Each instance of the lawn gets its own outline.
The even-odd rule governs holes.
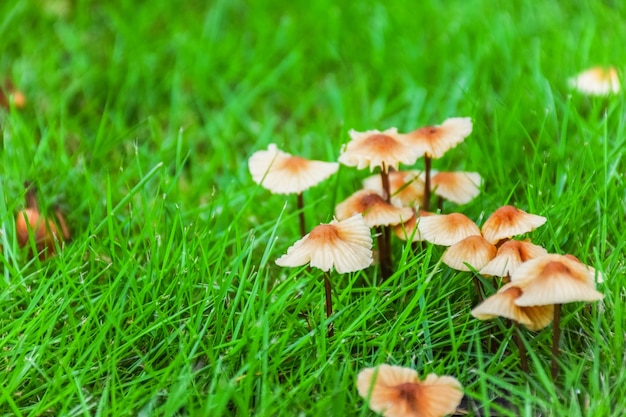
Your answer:
[[[529,416],[621,416],[626,410],[625,294],[626,108],[623,93],[591,98],[569,88],[567,79],[591,66],[614,66],[625,79],[626,5],[618,1],[543,2],[515,0],[333,2],[329,1],[154,1],[8,0],[0,2],[0,84],[9,79],[25,96],[27,105],[0,110],[0,416],[375,416],[355,388],[359,370],[385,363],[456,377],[464,386],[465,401],[476,415]],[[392,241],[394,272],[384,283],[377,265],[347,275],[332,274],[335,336],[327,336],[322,272],[308,267],[282,268],[274,263],[300,236],[295,196],[274,195],[254,182],[248,170],[248,157],[272,143],[294,156],[336,162],[352,128],[358,131],[396,127],[404,133],[452,117],[471,117],[474,129],[465,141],[432,164],[437,171],[476,171],[484,178],[480,196],[462,207],[447,202],[443,212],[461,212],[481,225],[496,208],[508,204],[547,218],[547,223],[525,236],[552,253],[572,254],[602,273],[601,302],[563,305],[558,379],[550,378],[552,328],[520,332],[529,353],[530,372],[522,372],[513,330],[502,320],[480,321],[469,314],[477,302],[470,273],[452,270],[439,260],[445,247]],[[32,246],[20,249],[15,232],[16,213],[25,207],[25,181],[33,182],[42,213],[63,212],[72,236],[55,257],[32,257]],[[333,220],[334,206],[356,191],[371,172],[342,165],[334,176],[304,194],[307,229]]]

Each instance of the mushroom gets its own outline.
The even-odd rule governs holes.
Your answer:
[[[380,169],[381,181],[383,192],[383,198],[389,203],[391,195],[388,172],[391,167],[397,170],[400,163],[410,165],[414,165],[419,155],[413,148],[406,145],[400,140],[396,128],[392,128],[384,131],[372,130],[364,132],[358,132],[354,130],[350,130],[351,141],[345,145],[339,157],[339,162],[347,166],[353,166],[359,169],[369,168],[371,172],[377,167]]]
[[[386,417],[442,417],[455,412],[463,397],[463,388],[457,379],[451,376],[438,376],[434,374],[428,374],[424,380],[420,381],[417,372],[409,368],[384,364],[371,368],[367,368],[359,372],[357,379],[357,388],[359,395],[369,401],[369,407],[374,411]]]
[[[417,227],[424,240],[437,245],[450,246],[470,236],[481,236],[480,230],[474,222],[466,216],[460,213],[451,213],[449,214],[437,214],[425,217],[420,217]]]
[[[531,330],[536,331],[540,330],[547,326],[553,320],[554,309],[554,305],[538,306],[518,306],[515,302],[523,293],[522,289],[510,283],[499,289],[497,293],[487,298],[471,311],[472,315],[480,320],[488,320],[500,316],[514,321],[517,325],[521,324]],[[520,338],[518,333],[514,333],[517,346],[520,353],[520,363],[523,371],[528,372],[529,370],[525,346]]]
[[[60,210],[56,209],[54,218],[47,218],[40,213],[35,193],[35,189],[28,183],[26,183],[27,190],[26,195],[26,208],[18,212],[16,216],[15,223],[17,242],[20,247],[26,247],[32,241],[40,259],[42,260],[49,256],[54,255],[56,243],[62,243],[70,238],[70,234],[64,218]]]
[[[579,301],[586,301],[590,302],[602,299],[604,295],[595,289],[595,277],[593,272],[582,263],[565,255],[547,254],[530,260],[520,265],[511,277],[511,283],[522,290],[522,295],[515,300],[515,304],[519,306],[535,306],[554,305],[552,359],[551,372],[554,380],[558,374],[557,359],[559,352],[558,347],[560,336],[560,320],[561,304]]]
[[[441,125],[435,126],[426,126],[400,136],[401,140],[420,154],[424,155],[425,161],[425,177],[424,198],[422,206],[424,210],[429,210],[429,204],[431,188],[431,162],[433,158],[437,159],[442,157],[448,150],[456,146],[464,140],[472,131],[473,127],[471,118],[467,117],[455,117],[445,120]]]
[[[509,278],[522,263],[539,256],[547,254],[547,250],[540,246],[534,244],[529,241],[508,240],[499,247],[495,256],[487,265],[480,269],[480,274]]]
[[[24,94],[19,90],[15,86],[10,79],[5,79],[3,83],[0,86],[0,107],[5,107],[3,108],[9,109],[12,102],[15,107],[19,109],[24,107],[26,104],[26,100]]]
[[[372,264],[372,242],[371,233],[361,214],[357,214],[349,218],[340,221],[334,220],[327,224],[322,224],[316,227],[308,234],[293,244],[286,253],[275,261],[277,265],[284,267],[296,267],[308,264],[324,271],[325,294],[326,300],[326,311],[328,319],[332,314],[332,297],[329,270],[334,269],[341,274],[362,270]],[[329,336],[334,335],[332,323],[329,323]]]
[[[616,70],[612,67],[607,68],[597,66],[584,71],[568,80],[569,86],[584,94],[594,96],[605,96],[619,93],[620,89],[620,81]]]
[[[325,180],[338,170],[339,164],[334,162],[329,162],[310,160],[289,154],[278,149],[275,144],[270,144],[267,150],[256,151],[249,159],[248,167],[254,181],[275,194],[297,194],[297,207],[299,212],[300,228],[301,235],[305,235],[306,229],[304,215],[304,204],[302,192]]]
[[[439,197],[439,209],[442,210],[443,206],[443,199],[445,199],[459,205],[466,204],[475,198],[480,192],[480,188],[482,180],[480,174],[473,172],[440,172],[433,175],[431,180],[434,193]]]
[[[542,216],[531,214],[509,205],[505,205],[497,209],[484,223],[481,230],[483,236],[491,243],[496,244],[501,240],[510,238],[516,235],[527,233],[546,223],[546,218]]]

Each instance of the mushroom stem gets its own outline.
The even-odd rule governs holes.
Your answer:
[[[520,324],[515,322],[515,328],[513,333],[516,345],[517,345],[520,357],[520,365],[523,372],[529,373],[529,368],[527,356],[527,352],[520,335],[521,331],[521,327]]]
[[[392,273],[392,265],[389,241],[389,231],[388,227],[384,226],[378,226],[377,229],[377,242],[379,253],[379,261],[381,269],[381,275],[383,281],[390,277]]]
[[[384,163],[382,163],[381,169],[380,171],[382,184],[383,194],[383,200],[384,198],[387,203],[390,203],[390,199],[391,195],[388,169]]]
[[[36,188],[28,181],[24,183],[24,187],[27,189],[25,198],[26,200],[26,207],[30,209],[35,209],[33,210],[39,211],[38,205],[36,197]]]
[[[304,211],[304,207],[303,194],[298,192],[297,197],[297,209],[299,213],[299,217],[300,229],[301,236],[305,236],[306,234],[306,229]]]
[[[422,206],[423,210],[428,211],[430,203],[431,185],[431,157],[426,154],[424,155],[425,169],[425,180],[424,191],[423,204]]]
[[[325,272],[324,275],[325,297],[325,305],[327,317],[329,320],[333,313],[332,300],[332,291],[330,279],[329,272]],[[331,321],[328,324],[328,336],[329,338],[334,336],[334,325]]]
[[[555,380],[558,374],[558,367],[557,360],[559,353],[560,326],[561,304],[555,304],[554,308],[553,329],[553,341],[552,352],[551,373],[552,379]]]

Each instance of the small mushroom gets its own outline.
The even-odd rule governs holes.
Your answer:
[[[442,417],[455,412],[463,397],[463,388],[457,379],[451,376],[438,376],[434,374],[428,374],[424,380],[420,381],[417,372],[409,368],[383,364],[376,367],[363,369],[357,376],[357,388],[359,395],[369,402],[369,407],[374,411],[386,417]]]
[[[584,94],[592,96],[605,96],[619,93],[620,89],[620,81],[616,70],[612,67],[594,67],[584,71],[568,80],[569,86]]]
[[[473,172],[438,172],[432,176],[432,182],[433,192],[442,199],[445,199],[459,205],[466,204],[475,198],[479,194],[482,180],[480,174]],[[439,207],[441,210],[443,202],[440,199]]]
[[[306,229],[304,215],[304,203],[302,193],[306,190],[320,183],[332,175],[338,170],[339,164],[334,162],[329,162],[310,160],[289,154],[278,149],[275,144],[270,144],[267,150],[256,151],[249,159],[248,167],[254,181],[275,194],[297,194],[297,206],[299,213],[301,235],[305,235]]]
[[[491,243],[496,244],[501,240],[506,239],[529,232],[544,224],[547,221],[545,217],[528,213],[510,205],[506,205],[499,208],[486,220],[482,227],[482,235]]]
[[[470,236],[481,236],[480,230],[474,222],[466,216],[460,213],[451,213],[449,214],[440,214],[424,217],[420,217],[418,221],[417,227],[423,239],[436,245],[450,246]]]
[[[420,154],[424,155],[425,167],[425,175],[424,198],[422,206],[424,210],[429,211],[431,187],[431,163],[433,158],[436,159],[440,158],[450,149],[456,146],[463,141],[472,131],[473,125],[470,117],[455,117],[445,120],[441,125],[435,126],[426,126],[400,136],[401,140]]]
[[[483,275],[502,277],[510,277],[521,264],[533,258],[547,254],[547,250],[540,246],[534,244],[529,241],[509,240],[501,245],[498,249],[495,257],[479,271]]]
[[[330,318],[332,314],[332,297],[329,273],[332,268],[341,274],[362,270],[373,263],[371,231],[365,223],[361,214],[358,214],[341,221],[334,220],[327,224],[322,224],[316,227],[308,234],[296,242],[288,249],[286,254],[276,260],[277,265],[285,267],[296,267],[308,264],[325,272],[324,277],[327,317]],[[332,323],[329,323],[329,336],[333,335]]]

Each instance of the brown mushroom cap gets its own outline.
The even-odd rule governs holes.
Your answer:
[[[362,398],[369,399],[370,408],[386,417],[441,417],[453,413],[459,405],[463,396],[463,389],[461,384],[454,378],[450,376],[438,376],[430,373],[423,382],[419,380],[417,372],[412,369],[388,365],[381,365],[374,368],[366,368],[359,373],[357,380],[357,389]]]
[[[269,144],[268,149],[255,152],[249,159],[248,163],[249,169],[254,181],[275,194],[283,194],[300,193],[316,185],[331,176],[338,170],[339,164],[334,162],[329,162],[310,160],[295,156],[279,150],[275,144]]]
[[[511,276],[521,264],[533,258],[547,254],[547,250],[542,247],[527,241],[509,240],[504,243],[498,248],[496,256],[486,265],[479,271],[483,275],[489,275],[501,277]]]
[[[478,173],[472,172],[439,172],[434,174],[431,180],[432,187],[435,194],[447,200],[460,205],[465,204],[471,201],[480,193],[481,177]]]
[[[500,316],[512,320],[525,326],[531,330],[537,331],[545,327],[552,322],[554,311],[554,305],[536,306],[519,306],[514,303],[523,293],[521,289],[512,283],[509,283],[501,288],[497,293],[489,297],[471,311],[472,315],[480,320],[488,320]]]
[[[313,267],[328,271],[333,268],[339,273],[345,273],[357,271],[368,267],[373,262],[372,253],[372,241],[370,229],[365,223],[360,213],[347,219],[340,221],[334,220],[327,224],[319,225],[289,248],[286,254],[275,261],[278,266],[298,267],[309,263]]]
[[[450,214],[439,214],[426,217],[420,217],[417,226],[422,238],[427,241],[437,245],[450,246],[470,236],[480,236],[480,230],[476,224],[466,216],[460,213],[452,213]]]
[[[547,254],[530,260],[520,265],[511,277],[511,282],[522,289],[523,293],[516,301],[517,306],[531,306],[553,304],[561,304],[579,301],[598,301],[604,296],[595,289],[595,279],[593,274],[586,266],[563,255]]]
[[[370,168],[372,170],[377,167],[386,172],[391,168],[397,169],[400,163],[409,165],[413,165],[420,155],[411,148],[407,146],[398,138],[397,129],[391,128],[382,132],[374,130],[374,131],[359,132],[352,130],[350,131],[351,141],[346,144],[339,157],[339,162],[347,166],[354,166],[358,169]]]
[[[544,224],[547,221],[545,217],[527,213],[510,205],[499,208],[486,220],[482,227],[482,235],[490,242],[495,244],[501,240],[529,232]]]
[[[407,207],[403,208],[396,207],[388,203],[376,192],[372,190],[360,190],[358,191],[336,206],[335,212],[338,219],[343,219],[351,216],[357,213],[362,213],[365,221],[369,227],[395,225],[403,222],[413,217],[414,213],[412,209]]]
[[[441,125],[435,126],[426,126],[401,136],[401,140],[413,148],[421,154],[426,155],[432,158],[440,158],[450,149],[456,146],[464,140],[472,131],[473,125],[470,117],[455,117],[445,120]]]
[[[569,79],[569,83],[570,87],[575,89],[584,94],[596,96],[605,96],[611,94],[617,94],[620,90],[620,81],[616,70],[612,67],[605,68],[601,67],[593,67]]]
[[[475,270],[479,270],[485,266],[488,262],[496,256],[497,250],[495,246],[487,241],[481,236],[470,236],[448,247],[442,256],[442,261],[451,268],[461,271],[472,271],[467,265],[470,265]]]

